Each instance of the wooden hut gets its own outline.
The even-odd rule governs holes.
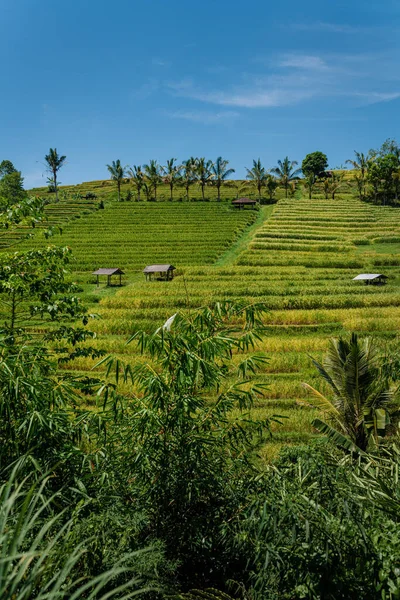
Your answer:
[[[354,281],[364,281],[366,285],[381,285],[385,284],[388,277],[382,274],[360,274],[353,278]]]
[[[107,276],[107,286],[111,286],[111,277],[114,275],[119,275],[119,283],[120,287],[122,284],[122,280],[121,278],[124,273],[120,268],[101,268],[96,271],[92,273],[92,275],[96,275],[97,279],[96,284],[97,282],[97,286],[99,286],[99,277],[102,276]]]
[[[172,265],[168,264],[157,264],[153,265],[147,265],[143,271],[144,275],[145,273],[146,280],[150,280],[155,279],[168,281],[173,279],[173,272],[176,268]]]
[[[232,201],[232,205],[240,209],[244,209],[246,207],[244,206],[249,206],[253,208],[257,205],[257,200],[252,199],[248,198],[240,198]]]

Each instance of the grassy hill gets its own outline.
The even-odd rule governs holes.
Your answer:
[[[197,307],[210,301],[238,298],[265,302],[270,310],[266,318],[267,335],[261,348],[270,358],[261,377],[269,386],[265,398],[254,410],[255,416],[285,415],[284,424],[275,426],[274,438],[265,447],[265,456],[272,456],[280,445],[306,441],[314,434],[310,424],[315,412],[300,404],[306,393],[300,382],[305,381],[323,389],[309,355],[320,360],[326,348],[327,338],[355,331],[375,334],[388,351],[394,343],[400,322],[400,223],[398,209],[365,204],[354,198],[351,192],[340,194],[333,200],[326,200],[319,193],[312,201],[301,197],[279,201],[275,206],[265,206],[258,212],[233,210],[227,201],[217,202],[115,202],[107,181],[108,196],[104,192],[105,208],[70,221],[64,228],[63,236],[54,236],[54,243],[72,246],[76,259],[74,278],[83,285],[85,301],[102,317],[90,326],[98,333],[97,345],[133,362],[138,359],[134,346],[125,346],[126,340],[136,328],[155,328],[179,308]],[[97,267],[121,267],[127,272],[123,288],[96,288],[89,273]],[[171,282],[146,282],[141,271],[147,263],[172,262],[178,269],[178,276]],[[351,279],[360,272],[383,272],[390,277],[386,286],[367,286]],[[73,366],[84,373],[94,365],[89,359],[82,359]],[[44,243],[38,238],[25,243],[20,247],[35,247]]]

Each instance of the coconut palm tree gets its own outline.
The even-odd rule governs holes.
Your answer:
[[[172,158],[167,161],[167,165],[161,168],[163,175],[163,179],[165,183],[169,185],[170,189],[170,200],[173,201],[173,189],[175,185],[179,182],[181,178],[181,174],[182,166],[175,164],[177,158]]]
[[[268,178],[268,174],[266,170],[262,165],[260,159],[256,160],[253,160],[253,167],[250,169],[246,168],[247,173],[246,178],[249,180],[250,184],[254,186],[258,191],[259,202],[261,199],[261,191],[262,187],[266,184]]]
[[[301,169],[294,168],[298,165],[298,161],[290,161],[288,157],[286,156],[283,161],[278,160],[278,165],[270,170],[278,179],[280,184],[285,190],[285,197],[288,198],[288,193],[290,182],[297,178],[301,174]]]
[[[249,182],[241,180],[230,180],[226,182],[226,186],[235,189],[235,196],[237,200],[241,194],[246,192],[250,184]]]
[[[64,164],[67,156],[60,156],[57,152],[56,148],[50,148],[48,155],[45,155],[45,160],[47,164],[47,169],[52,175],[52,182],[56,196],[56,201],[59,201],[58,195],[57,174],[58,172]]]
[[[367,155],[354,151],[355,155],[355,159],[350,159],[346,160],[346,164],[350,164],[352,168],[356,171],[355,175],[355,179],[360,199],[362,199],[365,195],[366,176],[369,167],[374,159],[373,155],[369,151]]]
[[[330,190],[332,199],[335,199],[335,195],[342,187],[346,185],[345,178],[345,173],[340,170],[336,170],[331,172],[330,183]]]
[[[316,178],[315,174],[311,172],[304,179],[304,187],[308,190],[309,198],[310,200],[312,197],[312,193],[316,183]]]
[[[222,185],[235,171],[235,169],[227,169],[229,161],[222,158],[223,157],[218,157],[216,161],[212,166],[211,169],[213,176],[213,181],[217,189],[217,197],[218,203],[220,200],[220,189]]]
[[[145,175],[147,179],[154,191],[154,199],[157,200],[157,187],[162,181],[160,165],[158,164],[156,160],[149,160],[149,164],[145,164],[143,167]]]
[[[269,175],[266,181],[266,188],[268,192],[269,199],[272,203],[275,197],[276,190],[278,186],[278,182],[276,178],[271,175]]]
[[[379,435],[384,435],[387,427],[390,422],[390,412],[392,397],[387,378],[383,376],[380,365],[380,357],[372,338],[360,339],[353,333],[349,341],[343,339],[331,340],[328,352],[323,364],[313,361],[318,370],[331,389],[332,397],[328,398],[308,384],[302,384],[313,394],[313,399],[305,402],[327,415],[328,423],[316,418],[313,422],[315,427],[330,437],[340,445],[350,448],[355,446],[365,451],[372,440],[376,443]]]
[[[331,186],[330,179],[328,178],[323,179],[322,188],[324,192],[325,199],[328,199],[331,192]]]
[[[205,199],[204,190],[206,185],[208,185],[213,181],[214,175],[212,170],[213,164],[211,160],[207,160],[203,157],[198,159],[196,163],[196,170],[195,172],[196,178],[201,188],[203,202]]]
[[[186,197],[189,202],[189,189],[192,184],[196,181],[196,175],[197,161],[194,157],[190,157],[187,161],[183,161],[182,170],[182,179],[186,192]]]
[[[140,166],[133,165],[133,168],[128,169],[128,174],[132,182],[135,186],[137,190],[138,197],[138,201],[140,201],[140,196],[142,188],[143,190],[145,176]]]
[[[109,172],[111,176],[111,180],[115,181],[117,185],[118,195],[118,201],[122,200],[121,199],[121,194],[120,192],[121,188],[121,184],[126,174],[126,168],[121,165],[120,159],[115,160],[117,161],[112,161],[111,165],[106,165]]]

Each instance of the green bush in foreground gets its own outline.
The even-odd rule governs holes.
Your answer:
[[[133,593],[143,598],[169,598],[180,592],[190,598],[231,596],[251,600],[289,600],[295,598],[345,600],[353,596],[364,600],[400,597],[399,479],[400,453],[391,445],[379,455],[346,455],[324,444],[287,449],[275,464],[267,467],[257,460],[258,444],[269,431],[270,421],[254,422],[249,411],[265,389],[257,382],[257,371],[266,358],[254,351],[261,339],[263,306],[225,302],[186,314],[175,314],[151,334],[136,333],[131,341],[137,343],[143,359],[131,367],[110,356],[104,360],[117,382],[131,383],[129,398],[118,397],[118,388],[105,387],[104,436],[100,436],[83,422],[85,437],[75,436],[55,405],[50,431],[40,431],[40,453],[28,445],[29,456],[12,455],[25,470],[51,451],[58,472],[69,473],[61,482],[52,472],[49,483],[32,491],[26,481],[10,480],[10,467],[1,473],[3,485],[0,501],[0,544],[1,548],[0,579],[5,600],[105,598],[124,598]],[[38,422],[46,422],[53,407],[42,400],[58,386],[54,373],[32,369],[25,373],[24,391],[30,387],[29,406]],[[114,416],[107,412],[107,391],[113,391]],[[8,435],[20,438],[18,426],[4,432],[4,445]],[[8,361],[10,373],[17,369],[13,361]],[[68,452],[75,441],[76,454]],[[2,397],[8,392],[4,386],[0,390]]]

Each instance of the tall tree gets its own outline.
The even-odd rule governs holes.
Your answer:
[[[249,180],[250,184],[255,186],[258,191],[259,202],[261,200],[261,192],[262,188],[266,183],[268,179],[268,174],[266,170],[262,165],[260,159],[256,160],[253,160],[253,165],[251,169],[246,168],[247,173],[246,178]]]
[[[163,175],[164,182],[169,185],[170,189],[170,200],[173,201],[173,190],[176,184],[180,181],[181,177],[181,173],[182,165],[175,164],[177,159],[172,157],[171,159],[167,160],[167,164],[163,167],[161,167]]]
[[[59,199],[58,196],[58,189],[57,178],[58,172],[64,164],[67,156],[60,156],[55,148],[50,148],[49,154],[45,155],[45,159],[47,166],[48,171],[51,173],[56,196],[57,203]]]
[[[0,178],[2,178],[7,175],[17,172],[13,164],[10,160],[4,159],[0,164]]]
[[[204,190],[206,186],[210,184],[213,180],[214,175],[212,169],[213,164],[211,160],[208,160],[203,157],[198,159],[196,165],[196,178],[201,188],[203,202],[205,198]]]
[[[384,205],[391,202],[396,196],[396,176],[399,166],[397,157],[393,154],[385,154],[387,155],[377,157],[368,169],[367,178],[372,187],[375,201]]]
[[[400,167],[398,167],[392,174],[393,183],[394,187],[395,195],[395,199],[398,200],[400,195]]]
[[[138,197],[138,201],[140,201],[140,196],[142,188],[143,190],[145,176],[140,166],[133,165],[133,168],[128,169],[128,174],[132,182],[135,186],[137,191]]]
[[[365,193],[366,177],[369,166],[372,164],[373,158],[370,152],[366,155],[360,152],[354,151],[355,159],[350,159],[346,160],[346,164],[350,164],[355,171],[355,179],[360,199],[363,199],[365,197]]]
[[[211,169],[213,176],[213,181],[217,189],[217,199],[220,203],[220,189],[223,184],[235,171],[235,169],[228,169],[229,161],[222,158],[223,157],[218,157],[215,162],[212,166]]]
[[[121,199],[121,185],[126,174],[126,168],[121,165],[120,159],[115,160],[117,161],[112,161],[111,165],[106,165],[109,172],[111,176],[111,180],[115,181],[117,185],[118,197],[118,201],[122,200]]]
[[[394,155],[400,162],[400,147],[395,139],[387,138],[378,150],[370,150],[369,153],[370,155],[380,157],[384,157],[389,154]]]
[[[193,157],[191,157],[183,162],[182,173],[182,179],[186,192],[186,197],[189,202],[189,189],[192,184],[196,181],[196,166],[197,160]]]
[[[313,174],[316,179],[320,177],[328,167],[328,160],[326,155],[320,151],[316,151],[307,155],[302,162],[301,170],[306,178],[310,175]]]
[[[161,171],[160,166],[157,161],[152,159],[149,163],[144,165],[143,167],[145,175],[152,188],[154,192],[154,198],[157,202],[157,191],[158,185],[162,182]]]
[[[3,208],[8,208],[8,207],[16,204],[27,197],[26,193],[23,186],[23,178],[20,171],[17,171],[11,161],[7,160],[3,160],[0,164],[0,203]]]
[[[313,361],[319,372],[332,392],[332,398],[326,397],[308,384],[303,385],[312,393],[313,397],[308,403],[322,411],[328,418],[328,424],[316,418],[313,424],[335,441],[346,444],[346,439],[365,452],[373,438],[376,444],[379,435],[384,435],[387,427],[390,422],[390,411],[392,396],[387,379],[382,373],[379,354],[376,346],[370,338],[359,340],[356,334],[352,334],[349,341],[343,339],[331,340],[328,353],[323,364]]]
[[[298,165],[298,161],[290,161],[288,157],[285,157],[284,161],[278,160],[278,165],[271,170],[272,173],[277,176],[280,184],[285,190],[285,197],[288,198],[288,193],[290,182],[299,176],[302,170],[294,168]]]

